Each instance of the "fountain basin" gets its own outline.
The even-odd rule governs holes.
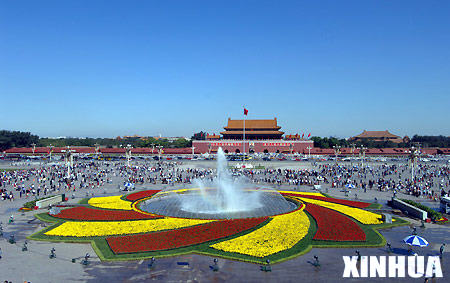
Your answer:
[[[277,191],[271,190],[263,190],[247,189],[243,190],[242,196],[246,201],[245,205],[229,207],[223,202],[223,198],[220,193],[216,188],[208,188],[205,194],[205,190],[195,189],[164,191],[155,195],[151,198],[143,201],[139,204],[139,209],[146,212],[165,216],[198,219],[231,219],[246,218],[270,216],[282,214],[295,210],[299,205],[282,197]],[[251,204],[253,196],[258,197]]]

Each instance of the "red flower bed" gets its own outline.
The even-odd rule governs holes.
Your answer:
[[[95,221],[104,221],[130,220],[148,219],[163,218],[160,216],[149,215],[133,211],[109,210],[95,209],[87,207],[76,207],[68,209],[62,210],[59,214],[55,215],[51,215],[54,217],[64,219],[78,220]]]
[[[111,237],[105,238],[115,254],[166,250],[194,245],[221,238],[230,236],[249,229],[267,220],[269,217],[261,217],[261,218],[221,220],[205,224],[176,230],[126,236]]]
[[[315,219],[317,223],[318,227],[317,231],[313,239],[316,240],[347,241],[366,241],[366,236],[363,230],[356,223],[345,216],[337,212],[327,208],[322,207],[318,205],[307,203],[305,208],[307,212],[311,214]]]
[[[131,195],[126,196],[126,199],[130,201],[134,201],[151,196],[156,193],[161,191],[159,190],[145,190],[147,191],[142,191],[130,194]]]
[[[282,193],[283,195],[287,195],[289,196],[306,198],[318,200],[335,203],[349,206],[359,208],[366,208],[371,205],[370,203],[355,201],[341,199],[331,198],[321,196],[309,195],[298,194],[290,193]]]

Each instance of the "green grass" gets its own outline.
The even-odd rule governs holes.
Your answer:
[[[82,199],[77,203],[82,204],[88,204],[88,202],[90,198],[84,198]]]

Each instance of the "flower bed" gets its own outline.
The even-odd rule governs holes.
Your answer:
[[[114,253],[124,253],[165,250],[194,245],[230,236],[249,229],[262,223],[268,219],[268,217],[262,217],[260,218],[241,219],[229,220],[223,220],[209,223],[202,225],[171,231],[157,232],[148,234],[119,237],[108,237],[106,240]]]
[[[283,193],[283,195],[286,195],[296,197],[301,197],[324,201],[334,203],[340,204],[353,207],[360,208],[366,208],[368,207],[372,204],[370,203],[355,201],[340,199],[326,197],[322,196],[305,194],[301,193]]]
[[[135,211],[115,210],[111,210],[97,209],[86,207],[76,207],[63,210],[58,214],[52,216],[57,218],[64,219],[76,220],[89,221],[108,221],[129,220],[152,219],[163,218],[162,216],[145,214]]]
[[[126,199],[130,201],[135,201],[144,198],[149,197],[161,191],[159,190],[147,190],[145,191],[137,192],[126,196]]]
[[[334,203],[317,200],[312,199],[308,198],[299,197],[297,198],[307,203],[311,203],[337,211],[354,218],[360,222],[364,224],[379,224],[383,223],[382,220],[382,216],[378,214],[370,212],[365,210],[347,206]]]
[[[92,206],[107,209],[108,209],[131,210],[131,206],[132,202],[126,201],[125,201],[121,199],[122,195],[118,195],[120,196],[100,197],[96,197],[89,199],[88,204]]]
[[[363,224],[381,224],[381,215],[350,206],[360,202],[335,203],[342,200],[336,200],[318,193],[306,193],[282,192],[284,196],[299,205],[296,210],[280,215],[258,218],[222,220],[191,219],[170,217],[156,218],[157,216],[139,210],[139,201],[152,196],[159,191],[152,190],[134,193],[127,196],[102,197],[85,199],[83,203],[102,208],[78,207],[65,209],[54,217],[45,212],[36,216],[43,221],[54,222],[51,226],[32,235],[29,239],[52,241],[77,242],[91,242],[100,259],[105,260],[126,260],[145,259],[155,256],[170,256],[193,253],[198,253],[258,263],[265,262],[268,258],[273,264],[304,253],[313,247],[337,247],[382,246],[386,243],[375,229],[405,224],[400,219],[396,219],[396,224],[368,225]],[[183,189],[179,192],[188,191]]]
[[[313,216],[317,223],[318,228],[316,233],[313,238],[315,240],[344,241],[366,241],[366,236],[363,230],[353,221],[347,217],[335,211],[310,203],[306,205],[305,210]]]
[[[291,213],[275,216],[273,218],[268,224],[250,233],[240,237],[211,245],[212,248],[223,251],[248,255],[260,258],[291,248],[307,234],[310,224],[308,217],[303,210],[298,210]]]
[[[129,221],[115,221],[101,222],[95,221],[75,222],[66,222],[49,231],[45,232],[45,235],[54,236],[77,237],[107,236],[112,235],[135,234],[153,232],[157,231],[182,228],[211,222],[211,220],[183,219],[179,218],[165,218],[163,219],[137,220]]]

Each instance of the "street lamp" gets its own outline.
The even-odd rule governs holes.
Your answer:
[[[155,145],[154,143],[151,144],[152,148],[152,155],[154,153]]]
[[[54,146],[51,144],[47,147],[50,149],[49,152],[49,160],[51,163],[51,158]]]
[[[64,153],[65,162],[67,167],[67,178],[70,178],[71,174],[71,169],[73,166],[73,153],[77,151],[73,150],[71,150],[69,145],[68,147],[67,145],[66,150],[62,150],[60,151]]]
[[[158,150],[158,155],[159,163],[161,161],[161,157],[163,146],[161,145],[157,145],[156,147]]]
[[[360,150],[361,164],[361,168],[364,168],[365,153],[367,149],[367,147],[365,147],[362,145],[361,144]]]
[[[126,150],[125,154],[126,152],[127,166],[130,167],[131,154],[132,146],[129,144],[127,144]]]
[[[353,158],[356,145],[355,143],[352,143],[350,144],[351,148],[350,147],[351,154],[350,158],[351,164],[352,165]]]
[[[194,159],[194,153],[195,147],[193,146],[191,147],[192,151],[192,159]]]
[[[36,144],[34,143],[31,144],[32,148],[32,153],[34,157],[36,146]]]
[[[210,142],[208,145],[208,154],[211,154],[212,149],[212,145]]]
[[[310,154],[312,147],[310,146],[307,147],[308,151],[308,159],[312,158],[311,157],[311,152]]]
[[[98,153],[99,153],[100,145],[101,144],[96,143],[94,144],[95,148],[95,152]]]
[[[414,146],[413,145],[410,149],[409,154],[410,152],[409,159],[411,167],[411,181],[414,185],[415,173],[415,169],[417,162],[417,160],[420,154],[419,148],[417,148]]]
[[[337,145],[335,145],[333,147],[335,152],[336,162],[336,166],[338,163],[338,156],[340,153],[341,146]]]

